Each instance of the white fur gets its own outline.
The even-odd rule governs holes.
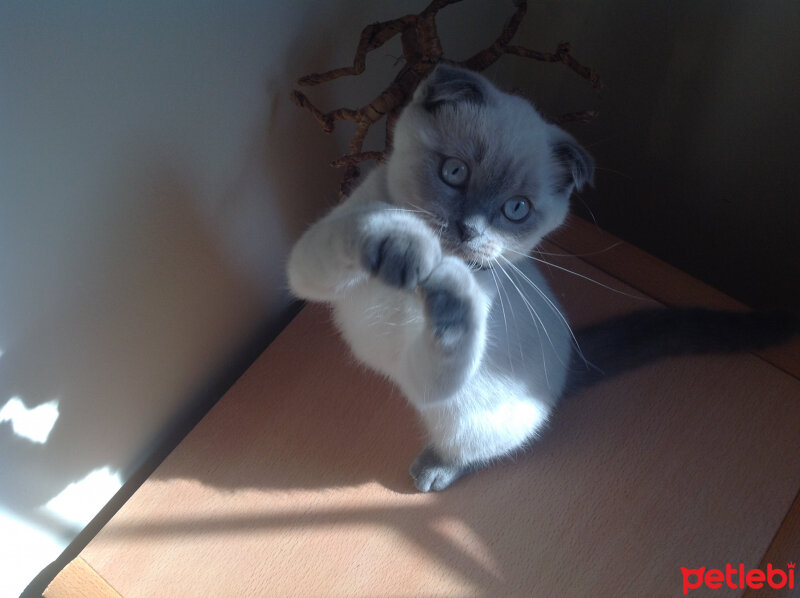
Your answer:
[[[357,358],[394,381],[420,413],[433,443],[443,457],[463,464],[490,460],[516,449],[538,432],[563,389],[571,349],[568,329],[553,306],[530,287],[520,275],[510,272],[511,281],[499,272],[471,271],[464,265],[461,274],[481,304],[474,335],[450,353],[430,342],[420,292],[392,288],[368,274],[359,263],[357,239],[362,229],[383,225],[398,228],[413,228],[412,221],[434,241],[434,232],[419,218],[366,197],[386,172],[379,166],[351,197],[314,225],[301,237],[290,255],[288,270],[291,289],[299,297],[330,303],[334,307],[335,322]],[[555,305],[555,299],[535,266],[525,261],[517,265]],[[440,252],[431,271],[454,263],[442,260]],[[515,285],[524,293],[524,301]]]
[[[428,433],[432,449],[446,466],[463,467],[481,465],[516,450],[537,435],[563,391],[572,350],[570,331],[547,284],[531,262],[514,253],[504,253],[509,244],[496,237],[483,216],[472,216],[472,223],[483,232],[484,246],[463,249],[492,259],[493,269],[471,270],[460,257],[451,256],[434,224],[426,217],[425,188],[412,175],[419,161],[420,146],[432,146],[436,137],[430,119],[419,106],[420,91],[398,121],[394,152],[387,165],[378,166],[347,200],[312,226],[291,251],[288,267],[290,288],[299,297],[332,304],[336,324],[357,358],[398,385],[420,415]],[[476,109],[476,119],[470,119],[470,135],[487,138],[491,147],[490,134],[507,135],[514,146],[529,145],[524,157],[539,168],[538,225],[515,250],[529,251],[542,236],[563,222],[571,186],[559,195],[547,194],[557,173],[546,156],[548,135],[560,131],[545,123],[526,102],[488,88],[493,106],[506,101],[494,118]],[[372,242],[391,237],[405,239],[414,250],[409,254],[418,275],[411,288],[393,287],[366,266],[364,255]],[[437,315],[431,298],[437,294],[466,307]],[[461,473],[451,473],[437,481],[416,482],[422,490],[443,488]],[[425,453],[415,463],[415,469],[440,467],[424,465]],[[503,259],[513,262],[516,270]]]

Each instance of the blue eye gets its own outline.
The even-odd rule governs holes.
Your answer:
[[[444,182],[451,186],[456,187],[462,186],[467,180],[469,176],[469,170],[466,164],[461,160],[451,157],[444,160],[441,167],[441,176]]]
[[[505,202],[502,207],[502,212],[507,219],[513,222],[521,222],[527,218],[531,210],[531,204],[528,199],[520,196],[517,196]]]

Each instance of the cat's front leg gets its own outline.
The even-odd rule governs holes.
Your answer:
[[[489,300],[469,269],[460,259],[450,256],[444,256],[428,277],[419,284],[426,321],[425,329],[408,347],[404,357],[404,376],[405,389],[411,400],[419,408],[450,399],[465,385],[480,364],[485,347],[486,324]]]
[[[358,229],[361,264],[366,270],[389,286],[413,291],[420,282],[428,278],[442,259],[440,242],[428,225],[416,216],[400,211],[390,209],[370,214],[360,222]]]
[[[441,259],[440,242],[428,225],[415,215],[381,202],[366,201],[356,202],[351,198],[309,228],[293,247],[287,266],[289,285],[296,296],[306,299],[326,302],[335,301],[346,295],[350,289],[370,276],[375,276],[390,286],[413,290],[420,281],[428,276]]]

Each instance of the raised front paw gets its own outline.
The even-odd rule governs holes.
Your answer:
[[[361,250],[361,260],[364,268],[390,286],[406,289],[415,289],[420,282],[428,277],[434,268],[441,260],[441,250],[439,241],[426,224],[417,218],[406,214],[389,214],[378,214],[365,224],[362,235]]]
[[[469,334],[479,332],[480,325],[485,319],[483,295],[468,267],[456,257],[446,256],[422,284],[426,312],[433,335],[445,346],[456,346]]]

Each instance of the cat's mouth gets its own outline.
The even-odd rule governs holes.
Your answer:
[[[445,252],[462,260],[471,270],[492,270],[496,257],[501,253],[495,242],[485,242],[486,240],[473,239],[469,241],[463,241],[453,232],[454,228],[446,221],[438,219],[428,218],[431,228],[435,230]]]

